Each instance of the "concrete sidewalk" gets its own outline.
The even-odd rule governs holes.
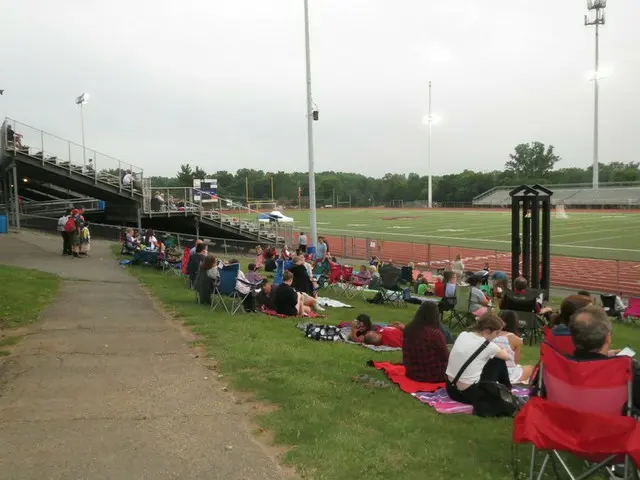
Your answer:
[[[64,278],[57,299],[43,312],[42,320],[22,342],[15,354],[0,367],[0,479],[63,479],[67,480],[132,479],[267,479],[291,478],[264,449],[251,438],[243,407],[235,404],[216,379],[216,374],[201,365],[188,345],[189,336],[155,308],[153,302],[113,258],[105,242],[92,242],[92,258],[74,259],[61,256],[61,240],[50,235],[33,233],[0,235],[0,263],[53,272]]]

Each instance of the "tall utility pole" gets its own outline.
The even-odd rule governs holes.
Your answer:
[[[433,122],[432,109],[432,83],[433,82],[429,81],[428,113],[428,157],[427,161],[428,175],[428,208],[432,208],[432,177],[431,156],[432,134],[432,126]]]
[[[315,247],[317,240],[316,196],[315,185],[314,158],[313,125],[313,113],[314,109],[313,105],[311,83],[311,66],[310,43],[309,6],[308,0],[304,0],[305,34],[306,60],[307,105],[307,125],[308,147],[309,188],[310,223],[311,245]]]
[[[599,26],[605,24],[605,16],[606,0],[587,0],[587,9],[595,14],[588,13],[584,18],[585,26],[595,25],[595,69],[593,78],[594,84],[594,127],[593,150],[593,188],[596,189],[599,187],[599,165],[598,161],[599,149],[599,81],[600,77],[599,66]]]

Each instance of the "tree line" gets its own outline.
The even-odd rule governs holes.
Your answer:
[[[553,146],[546,146],[540,142],[517,145],[505,165],[504,171],[478,172],[467,169],[459,173],[433,177],[433,201],[441,203],[459,202],[470,203],[474,197],[496,186],[513,185],[524,183],[557,184],[590,183],[592,179],[592,167],[582,168],[554,168],[561,159],[555,152]],[[308,174],[304,172],[269,172],[251,169],[240,169],[234,174],[224,170],[209,173],[200,167],[184,163],[174,177],[151,177],[151,183],[154,188],[179,187],[191,187],[194,178],[214,178],[218,181],[218,196],[238,201],[245,201],[248,193],[250,201],[269,200],[273,197],[275,201],[291,204],[297,203],[300,188],[302,204],[306,205],[308,194]],[[350,200],[353,206],[366,206],[387,204],[395,200],[412,201],[426,201],[428,196],[428,177],[417,173],[401,174],[387,173],[379,179],[356,173],[325,171],[316,173],[316,193],[318,205],[327,205]],[[627,182],[640,181],[639,162],[612,162],[608,164],[599,164],[599,182]]]

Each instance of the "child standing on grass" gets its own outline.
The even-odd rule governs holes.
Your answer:
[[[85,221],[82,229],[80,233],[80,255],[87,256],[90,249],[90,239],[89,222]]]

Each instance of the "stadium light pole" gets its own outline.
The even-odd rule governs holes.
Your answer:
[[[587,10],[596,12],[591,17],[589,14],[585,15],[584,20],[585,26],[595,25],[595,71],[593,76],[594,86],[594,127],[593,150],[593,189],[599,188],[599,165],[598,161],[599,151],[599,81],[600,77],[599,66],[599,26],[605,24],[605,15],[604,10],[606,7],[606,0],[587,0]]]
[[[310,226],[311,241],[311,245],[316,246],[317,240],[316,196],[315,185],[314,158],[313,126],[314,116],[314,107],[312,98],[311,77],[310,29],[309,14],[309,0],[304,0],[305,32],[306,64],[306,83],[307,105],[307,123],[308,157],[309,179]]]
[[[81,118],[82,139],[83,153],[83,167],[86,167],[86,152],[85,139],[84,124],[83,105],[87,103],[89,96],[87,93],[83,93],[77,97],[75,103],[80,106]],[[68,160],[71,161],[71,159]]]
[[[441,120],[440,117],[432,113],[432,82],[429,81],[428,110],[428,115],[423,118],[423,124],[428,126],[428,142],[427,159],[428,181],[428,208],[432,208],[432,175],[431,156],[432,134],[432,128],[434,124],[438,124]]]

